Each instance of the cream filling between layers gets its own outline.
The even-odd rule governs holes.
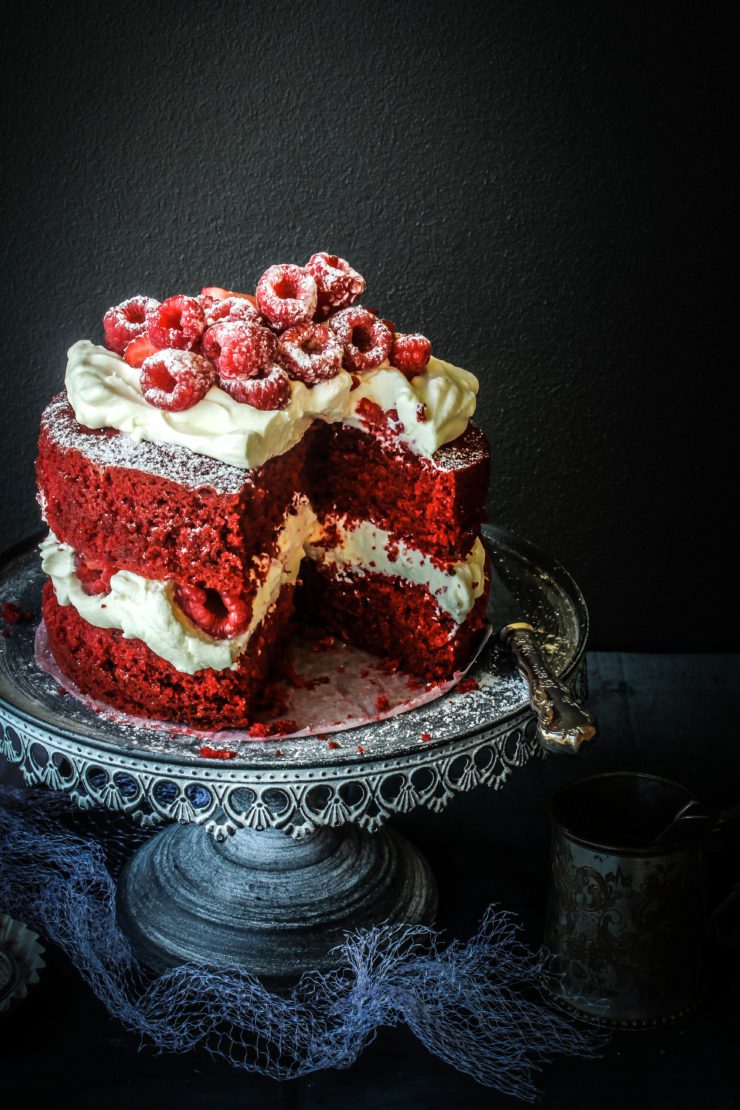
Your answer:
[[[451,616],[457,624],[463,623],[484,590],[486,553],[480,538],[476,540],[467,557],[443,570],[427,555],[393,538],[388,532],[378,528],[369,521],[351,522],[343,515],[331,515],[323,518],[310,538],[306,550],[307,556],[335,566],[339,576],[364,574],[368,572],[399,577],[405,581],[425,587],[434,598],[439,608]],[[316,545],[336,528],[342,538],[340,543],[330,548]]]
[[[75,551],[51,532],[41,544],[42,568],[52,581],[59,605],[71,605],[82,618],[96,627],[120,630],[126,639],[140,639],[155,653],[183,673],[194,674],[203,669],[233,669],[254,632],[277,599],[284,583],[295,583],[303,556],[333,565],[340,577],[371,572],[395,577],[427,588],[439,607],[461,625],[484,590],[486,552],[479,537],[467,557],[443,570],[428,556],[395,539],[368,521],[349,523],[344,515],[326,517],[319,523],[306,498],[298,498],[294,512],[287,515],[279,536],[277,557],[258,556],[254,573],[263,576],[254,596],[251,621],[247,631],[231,639],[214,639],[191,622],[174,601],[174,582],[153,580],[121,569],[110,578],[110,593],[103,595],[88,595],[75,572]],[[320,545],[330,528],[341,533],[342,541],[330,549]]]
[[[174,582],[151,580],[125,569],[117,572],[110,578],[110,593],[103,595],[90,595],[85,592],[76,573],[74,550],[51,533],[41,544],[42,568],[52,581],[60,605],[71,605],[84,620],[96,627],[121,630],[125,639],[140,639],[155,653],[181,672],[191,674],[209,668],[220,670],[234,667],[256,629],[277,600],[283,584],[295,582],[304,553],[305,543],[316,522],[316,517],[306,499],[299,499],[294,514],[288,514],[279,536],[277,557],[265,555],[255,560],[262,578],[254,596],[251,621],[244,633],[230,639],[214,639],[200,629],[186,616],[174,601]]]
[[[298,442],[315,418],[365,429],[357,408],[364,398],[387,412],[394,410],[398,415],[397,439],[419,456],[431,458],[439,447],[463,434],[475,410],[478,381],[472,373],[432,356],[426,370],[409,381],[402,372],[388,364],[359,375],[360,385],[352,391],[352,376],[343,370],[332,379],[310,387],[291,380],[291,398],[285,410],[261,410],[237,401],[214,385],[199,403],[181,412],[166,412],[149,405],[141,393],[139,373],[116,354],[85,340],[75,343],[69,351],[65,382],[68,396],[78,422],[91,429],[114,428],[132,440],[177,445],[237,467],[252,469],[285,452]]]

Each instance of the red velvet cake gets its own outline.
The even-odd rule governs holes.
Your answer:
[[[51,533],[41,546],[46,582],[43,611],[55,660],[82,691],[129,713],[211,728],[248,725],[298,611],[299,617],[396,663],[421,678],[444,679],[467,664],[484,620],[488,589],[487,557],[479,535],[490,465],[487,441],[471,422],[478,384],[470,373],[432,356],[428,339],[395,331],[395,326],[357,303],[366,282],[345,260],[321,252],[304,266],[274,265],[261,277],[254,296],[209,287],[196,297],[132,298],[105,313],[105,348],[81,340],[69,352],[65,391],[43,413],[37,465],[39,500]]]

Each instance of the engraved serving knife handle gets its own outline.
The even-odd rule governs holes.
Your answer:
[[[582,744],[594,738],[597,728],[593,716],[577,702],[569,688],[551,673],[543,659],[533,628],[525,623],[513,623],[504,627],[501,633],[501,640],[513,653],[519,672],[528,684],[531,706],[537,717],[537,732],[541,747],[550,752],[577,754]]]

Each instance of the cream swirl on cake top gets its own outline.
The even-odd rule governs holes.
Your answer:
[[[142,395],[138,372],[116,354],[85,340],[75,343],[69,351],[65,383],[70,403],[80,424],[92,429],[113,428],[133,440],[176,445],[238,467],[250,470],[291,449],[315,419],[364,428],[358,408],[363,399],[376,404],[385,414],[393,410],[399,415],[394,436],[416,454],[430,459],[438,448],[462,435],[475,410],[478,382],[473,374],[432,356],[426,370],[410,379],[388,363],[359,375],[360,385],[352,391],[352,376],[343,370],[332,378],[309,387],[298,381],[291,381],[291,398],[285,409],[261,410],[237,401],[214,385],[200,402],[183,411],[167,411],[151,406]]]

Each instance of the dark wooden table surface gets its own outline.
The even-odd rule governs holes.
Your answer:
[[[519,771],[499,794],[483,788],[455,798],[442,814],[419,811],[396,823],[425,850],[437,874],[441,897],[440,924],[455,936],[469,937],[486,906],[493,901],[520,914],[530,943],[540,944],[548,873],[547,801],[560,783],[605,770],[639,769],[671,777],[691,787],[708,807],[723,808],[740,804],[740,656],[590,654],[591,703],[601,723],[599,742],[576,759],[552,758]],[[51,1107],[139,1108],[204,1107],[213,1110],[288,1108],[495,1108],[524,1105],[480,1086],[428,1054],[406,1029],[384,1029],[349,1071],[328,1071],[285,1083],[241,1073],[202,1054],[157,1055],[110,1018],[59,951],[49,949],[47,969],[29,997],[0,1019],[0,1105],[12,1108],[38,1104]],[[629,1110],[725,1110],[740,1105],[740,954],[737,949],[710,950],[709,991],[703,1009],[683,1025],[657,1032],[615,1034],[599,1060],[560,1059],[543,1070],[540,1080],[542,1107]],[[707,860],[708,900],[717,899],[740,870],[738,854],[727,850]]]

